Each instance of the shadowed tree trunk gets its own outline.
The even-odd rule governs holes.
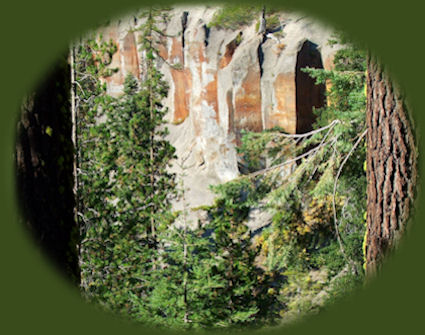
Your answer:
[[[46,252],[61,271],[76,284],[80,283],[76,249],[78,240],[78,233],[73,211],[75,202],[73,191],[73,158],[74,152],[71,137],[70,84],[70,71],[66,56],[63,56],[46,77],[34,93],[28,96],[22,105],[22,111],[18,124],[16,144],[16,167],[18,200],[23,219],[33,235],[38,245]]]
[[[378,269],[383,258],[397,243],[405,228],[410,213],[414,192],[416,177],[416,152],[414,140],[404,103],[396,86],[392,83],[375,58],[369,58],[368,65],[367,88],[367,125],[368,129],[367,142],[367,177],[368,181],[367,192],[367,230],[365,255],[366,259],[366,272],[368,276],[375,273]]]

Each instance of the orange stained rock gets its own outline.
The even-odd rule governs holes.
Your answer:
[[[196,66],[194,70],[198,73],[196,74],[202,83],[205,79],[205,75],[209,76],[213,75],[213,79],[205,85],[202,90],[201,96],[197,98],[194,102],[194,104],[199,106],[203,101],[209,106],[215,111],[215,118],[218,123],[219,121],[218,105],[217,86],[218,84],[217,71],[211,70],[207,70],[205,74],[202,70],[202,64],[208,62],[208,60],[205,55],[205,47],[203,43],[199,42],[192,42],[189,46],[189,51],[191,55],[194,59]],[[198,135],[200,131],[198,126],[195,123],[195,131]]]
[[[218,102],[217,87],[217,72],[213,73],[214,79],[209,83],[208,83],[203,91],[202,95],[202,99],[205,100],[208,105],[209,106],[213,108],[215,112],[215,117],[218,124],[219,122]]]
[[[195,41],[190,43],[187,47],[190,55],[193,60],[194,66],[192,69],[193,76],[192,81],[193,86],[193,78],[197,78],[201,81],[194,84],[200,85],[202,81],[202,64],[205,60],[204,47],[203,43]],[[193,96],[192,104],[192,108],[196,109],[201,110],[201,106],[203,97],[202,94],[197,96]],[[195,136],[199,136],[202,132],[202,126],[199,120],[194,117],[193,123],[195,134]]]
[[[262,131],[263,125],[262,126],[261,103],[260,71],[259,71],[258,65],[249,65],[248,72],[240,88],[237,90],[235,98],[235,107],[234,105],[235,114],[233,118],[234,130],[237,134],[240,130],[244,129],[252,131]]]
[[[174,37],[171,41],[171,50],[169,55],[165,47],[160,50],[160,55],[169,57],[170,58],[164,57],[166,59],[173,65],[180,65],[180,68],[171,68],[171,73],[174,86],[174,108],[173,123],[178,124],[184,121],[189,114],[192,80],[191,74],[189,69],[183,67],[184,65],[184,57],[182,43],[179,38]]]
[[[165,60],[168,60],[168,53],[167,38],[163,37],[160,38],[160,42],[158,45],[158,53],[161,58]]]
[[[121,48],[118,42],[118,33],[115,28],[111,27],[105,30],[103,34],[103,40],[108,41],[112,40],[117,47],[117,51],[112,55],[112,60],[108,67],[111,68],[116,68],[121,69],[121,63],[120,58]],[[112,74],[112,75],[102,79],[106,81],[109,84],[118,85],[122,85],[124,82],[124,78],[121,70]]]
[[[334,67],[334,54],[332,54],[325,59],[324,64],[324,69],[327,70],[332,70]],[[326,92],[328,92],[331,90],[332,86],[332,83],[329,79],[325,81]],[[331,101],[328,96],[327,101],[327,106],[329,106],[331,105]]]
[[[296,133],[296,98],[295,75],[294,73],[280,73],[276,78],[274,85],[274,92],[277,105],[274,111],[267,115],[267,121],[266,128],[272,128],[276,126],[282,127],[288,133]]]
[[[233,96],[233,89],[231,88],[227,91],[226,95],[226,99],[228,110],[228,133],[232,132],[234,129],[234,115]]]
[[[232,56],[228,54],[227,55],[227,51],[224,56],[220,59],[219,65],[219,69],[223,69],[224,68],[229,64],[232,59]]]
[[[140,73],[137,48],[135,37],[133,32],[128,32],[124,39],[122,51],[121,55],[123,58],[123,69],[125,74],[131,73],[131,74],[140,79]]]
[[[191,93],[192,80],[191,75],[189,69],[185,69],[179,70],[175,69],[171,69],[172,76],[174,85],[174,114],[173,121],[176,125],[182,122],[188,117],[189,113]]]
[[[173,37],[172,39],[172,43],[171,52],[169,56],[169,59],[172,64],[174,64],[177,62],[176,61],[181,63],[183,66],[183,57],[184,57],[183,53],[182,42],[179,38]]]
[[[213,108],[216,114],[216,119],[218,123],[219,119],[218,108],[217,83],[218,80],[217,75],[217,71],[211,70],[207,70],[207,76],[213,75],[213,80],[208,83],[203,89],[200,99],[196,99],[196,103],[200,103],[204,100],[207,104],[207,105]],[[194,58],[196,62],[196,70],[202,82],[204,74],[202,71],[202,64],[209,62],[205,54],[205,45],[200,42],[192,42],[189,47],[189,51]]]
[[[224,56],[220,59],[219,68],[222,69],[228,65],[231,61],[236,48],[237,48],[237,44],[236,39],[226,45],[226,50]]]

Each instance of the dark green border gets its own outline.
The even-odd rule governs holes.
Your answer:
[[[0,56],[1,71],[0,128],[0,167],[1,259],[0,330],[4,334],[110,334],[144,333],[141,329],[125,324],[82,303],[76,291],[67,285],[51,268],[24,233],[17,220],[14,190],[13,149],[16,115],[21,97],[40,77],[71,38],[96,23],[99,19],[120,14],[146,3],[146,1],[124,0],[71,0],[67,1],[49,0],[4,2],[0,6],[1,43]],[[310,319],[296,327],[274,332],[289,334],[383,334],[414,333],[416,329],[422,329],[423,308],[422,303],[425,299],[423,275],[424,253],[423,201],[418,199],[416,216],[408,237],[399,251],[386,266],[383,275],[369,285],[367,289],[348,299],[348,303],[335,306],[321,316]],[[425,96],[423,81],[425,77],[423,62],[423,12],[419,1],[406,0],[397,2],[365,0],[346,1],[342,0],[283,0],[272,2],[289,5],[325,19],[336,27],[343,27],[356,39],[363,42],[379,55],[404,90],[414,115],[416,130],[425,126],[421,100]],[[418,136],[421,152],[423,147],[422,139]]]

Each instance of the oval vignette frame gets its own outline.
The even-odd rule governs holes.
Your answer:
[[[20,101],[25,91],[31,89],[71,38],[90,28],[91,23],[107,17],[117,17],[150,1],[123,0],[119,2],[94,0],[90,2],[79,0],[61,4],[51,0],[41,0],[36,3],[23,5],[18,2],[3,11],[2,26],[5,37],[1,58],[4,65],[2,83],[2,111],[0,115],[1,157],[0,171],[2,194],[1,205],[3,237],[5,241],[1,243],[2,266],[2,303],[8,311],[0,327],[15,333],[40,332],[54,334],[58,331],[65,334],[85,334],[140,333],[143,329],[114,318],[82,302],[77,291],[69,286],[34,247],[32,242],[17,222],[14,182],[13,155],[17,113]],[[330,306],[328,310],[316,317],[304,318],[301,323],[284,330],[276,329],[272,333],[309,334],[340,334],[378,333],[395,334],[419,326],[421,318],[419,304],[425,297],[419,265],[425,248],[420,245],[425,230],[420,224],[425,215],[420,205],[423,199],[417,198],[414,222],[398,250],[385,265],[382,274],[368,285],[366,290],[357,292],[339,305]],[[423,117],[420,113],[421,81],[424,70],[418,66],[421,53],[411,54],[409,48],[418,44],[421,14],[419,6],[408,0],[399,5],[382,1],[373,2],[364,0],[346,3],[340,0],[304,1],[283,0],[269,2],[276,5],[281,4],[302,11],[352,35],[356,39],[366,42],[378,55],[405,92],[413,116],[417,143],[419,147],[419,176],[422,171],[422,141],[418,129],[425,126]],[[199,1],[180,1],[182,3],[199,3]],[[422,193],[420,184],[417,192]],[[170,3],[179,1],[164,1]]]

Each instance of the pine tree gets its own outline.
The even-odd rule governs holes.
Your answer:
[[[216,285],[214,278],[207,277],[205,271],[208,267],[208,261],[211,256],[210,246],[203,229],[188,229],[184,227],[172,227],[161,234],[162,240],[166,246],[162,260],[163,267],[156,271],[155,282],[155,287],[149,299],[149,312],[150,320],[146,320],[156,325],[186,329],[193,329],[210,326],[212,322],[210,314],[210,289]]]
[[[102,60],[102,56],[96,57],[95,42],[89,42],[80,50],[90,64],[84,69],[89,72],[79,71],[81,78],[94,78],[90,85],[86,86],[93,98],[87,100],[94,103],[86,107],[80,118],[83,124],[80,143],[86,143],[86,147],[81,150],[80,215],[83,221],[81,262],[84,275],[82,286],[86,296],[115,311],[137,318],[146,313],[148,298],[155,284],[152,278],[159,266],[162,247],[158,238],[158,233],[165,229],[173,219],[170,200],[175,194],[174,175],[168,171],[175,150],[165,138],[168,133],[164,119],[167,110],[162,106],[161,102],[168,90],[160,72],[155,68],[153,46],[148,43],[142,44],[147,58],[147,65],[143,81],[140,86],[135,78],[130,75],[126,77],[123,95],[117,99],[109,97],[99,79],[101,72],[97,69]],[[149,41],[149,35],[154,29],[152,21],[147,20],[143,29],[144,37]],[[79,98],[87,98],[84,90]],[[90,56],[95,59],[91,64]]]
[[[109,181],[109,176],[102,161],[102,141],[107,141],[100,136],[105,136],[109,133],[98,126],[97,121],[109,111],[115,105],[115,100],[106,94],[106,87],[100,82],[100,77],[106,77],[114,71],[108,68],[110,56],[116,51],[116,46],[111,42],[105,42],[89,35],[85,40],[81,41],[75,47],[74,67],[75,71],[75,121],[76,151],[77,186],[76,191],[77,214],[80,231],[80,242],[79,259],[81,274],[81,290],[88,299],[96,300],[101,294],[102,282],[105,276],[106,263],[104,234],[105,228],[110,226],[109,215],[112,208],[108,202],[109,188],[106,187]]]
[[[184,208],[180,215],[180,225],[172,227],[161,234],[161,239],[166,247],[162,256],[163,267],[156,271],[155,286],[149,299],[149,319],[143,319],[157,325],[186,329],[227,327],[256,326],[275,319],[278,309],[277,295],[279,283],[275,271],[264,272],[255,262],[259,252],[252,244],[250,233],[245,223],[249,209],[256,196],[253,186],[248,179],[242,182],[228,183],[217,188],[218,198],[215,204],[209,207],[209,219],[198,227],[190,227],[187,218],[188,209],[184,197],[185,187],[181,185]]]
[[[142,80],[142,91],[145,96],[145,107],[149,114],[150,121],[154,126],[147,130],[149,135],[149,143],[147,146],[149,154],[149,158],[152,163],[147,171],[149,179],[146,185],[149,185],[147,190],[151,193],[149,212],[150,210],[150,236],[154,244],[158,243],[157,235],[159,230],[163,229],[159,223],[163,220],[155,214],[161,211],[169,185],[169,179],[171,176],[167,171],[167,164],[161,165],[161,161],[173,156],[174,151],[166,140],[157,140],[158,137],[164,139],[168,133],[167,127],[159,127],[164,124],[164,117],[167,111],[162,105],[162,100],[166,97],[168,90],[167,84],[162,78],[162,74],[156,67],[159,57],[158,49],[159,37],[164,35],[158,25],[168,19],[167,8],[163,8],[149,7],[141,12],[141,18],[145,20],[138,29],[141,33],[139,44],[144,55],[144,61],[145,67]],[[157,266],[154,261],[153,270]],[[172,184],[172,188],[176,185]]]
[[[207,272],[209,276],[216,278],[217,285],[211,291],[211,314],[215,327],[236,327],[253,325],[257,326],[266,321],[273,322],[278,309],[277,292],[272,286],[279,286],[276,272],[272,271],[266,272],[260,268],[256,262],[259,251],[253,244],[250,231],[245,223],[248,216],[250,207],[257,201],[262,190],[256,189],[255,184],[244,178],[215,187],[215,191],[218,196],[214,205],[209,208],[210,223],[205,226],[211,231],[211,246],[214,254]]]
[[[304,134],[285,134],[282,129],[271,129],[261,133],[246,133],[242,139],[242,145],[239,150],[244,160],[242,164],[248,177],[256,181],[256,185],[268,185],[271,189],[261,201],[273,216],[271,225],[265,228],[257,240],[261,248],[260,254],[267,268],[279,271],[286,279],[280,294],[280,299],[283,305],[282,315],[298,314],[315,310],[316,306],[309,301],[308,295],[314,293],[315,288],[309,288],[308,280],[310,271],[326,271],[330,278],[348,269],[349,282],[360,282],[363,273],[362,268],[363,258],[362,249],[365,227],[365,209],[366,178],[364,168],[366,156],[364,141],[366,133],[365,115],[366,105],[365,85],[366,67],[365,54],[349,44],[335,53],[334,68],[330,71],[319,69],[303,69],[320,84],[330,84],[327,93],[327,106],[315,111],[317,117],[312,131]],[[307,291],[304,297],[300,290]],[[346,293],[334,291],[334,294]]]
[[[162,258],[162,267],[155,272],[154,282],[155,286],[149,298],[149,310],[142,321],[149,322],[157,326],[164,326],[185,329],[193,329],[212,326],[213,322],[210,307],[211,298],[210,290],[218,285],[215,278],[207,275],[212,253],[210,240],[200,222],[195,227],[189,219],[189,209],[186,197],[187,188],[184,184],[184,173],[180,175],[179,196],[183,206],[182,212],[177,213],[174,225],[163,231],[159,237],[165,247]],[[182,171],[186,170],[183,163],[181,165]]]

